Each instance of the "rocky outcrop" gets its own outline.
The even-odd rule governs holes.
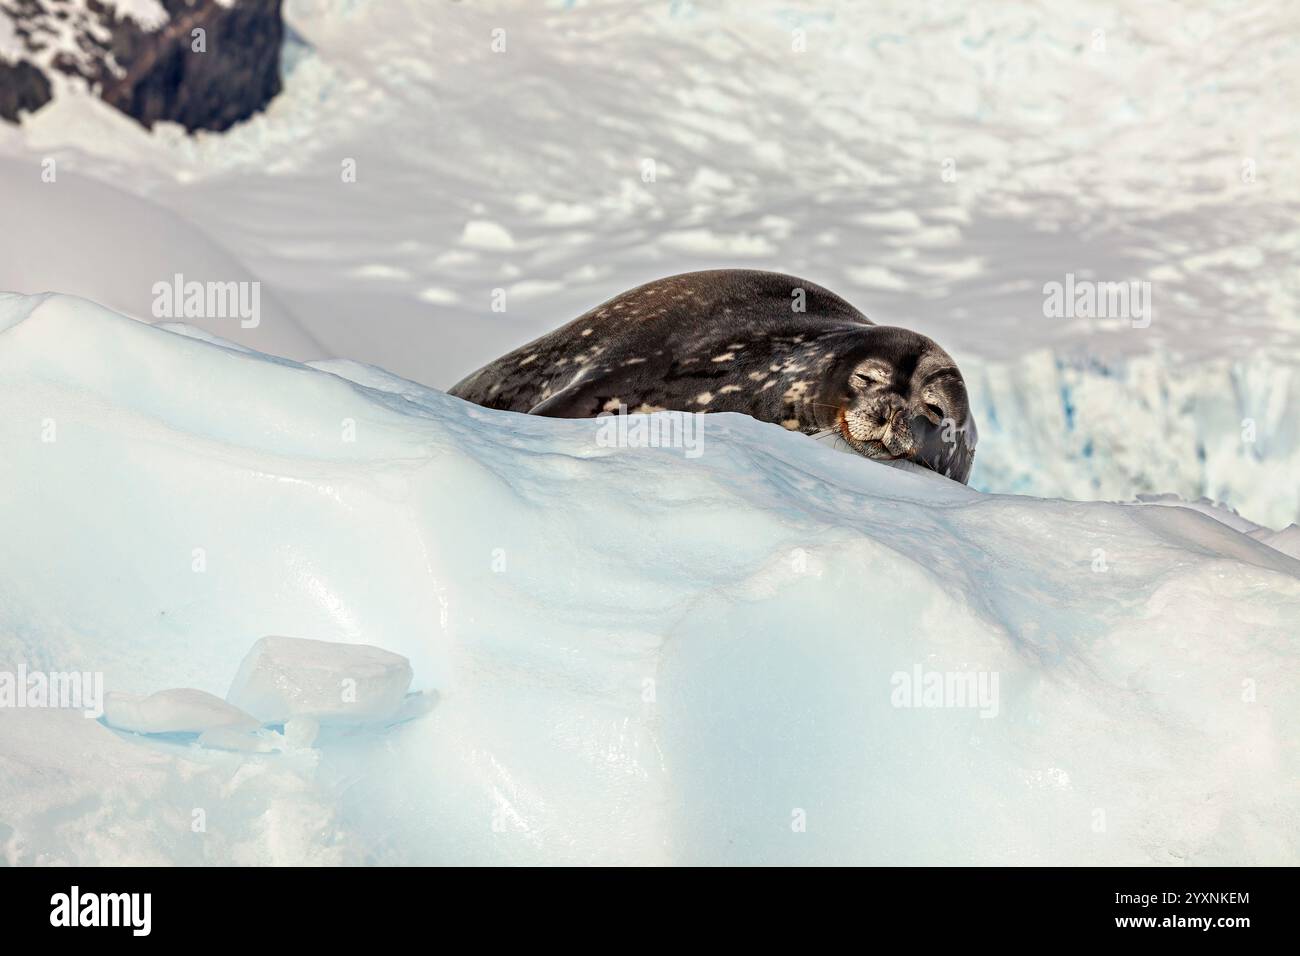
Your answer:
[[[177,122],[189,130],[223,130],[263,109],[280,91],[280,49],[285,34],[279,0],[134,0],[128,5],[111,0],[0,0],[0,31],[8,28],[9,42],[0,46],[0,116],[13,122],[21,112],[37,110],[52,98],[50,77],[56,72],[84,85],[108,103],[148,127],[159,121]]]
[[[0,119],[16,122],[21,112],[32,112],[43,106],[50,100],[52,95],[50,82],[43,73],[30,62],[21,61],[11,65],[0,59]]]

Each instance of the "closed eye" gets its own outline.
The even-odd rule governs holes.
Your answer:
[[[852,377],[852,384],[858,387],[866,387],[872,385],[888,385],[890,381],[889,376],[883,373],[874,371],[856,372]]]

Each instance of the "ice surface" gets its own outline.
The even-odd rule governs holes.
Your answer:
[[[1300,526],[1293,524],[1280,531],[1271,532],[1267,530],[1258,531],[1251,534],[1272,548],[1283,553],[1300,560]]]
[[[375,647],[274,636],[260,638],[241,664],[226,699],[267,724],[285,724],[297,717],[320,723],[360,723],[389,721],[397,716],[413,675],[408,659]],[[297,729],[305,731],[311,724],[303,723]]]
[[[385,648],[408,659],[427,712],[379,731],[331,736],[291,719],[273,753],[241,753],[122,735],[71,710],[0,710],[0,819],[11,829],[0,854],[15,863],[862,863],[1243,864],[1300,862],[1294,807],[1300,698],[1300,564],[1198,504],[1075,502],[995,495],[832,451],[815,440],[739,416],[708,416],[699,458],[668,448],[604,448],[594,422],[538,419],[476,408],[362,363],[334,361],[313,369],[140,324],[77,298],[0,296],[0,668],[101,671],[108,691],[137,694],[184,686],[222,695],[249,648],[231,634],[289,634]]]
[[[103,720],[116,729],[143,734],[200,734],[216,728],[253,729],[259,722],[240,708],[204,691],[193,689],[174,689],[155,692],[147,697],[111,692],[105,696]]]
[[[292,748],[301,748],[310,747],[316,740],[320,730],[320,722],[310,717],[297,717],[287,721],[284,726],[283,735],[286,746]]]
[[[103,722],[117,730],[140,734],[196,736],[199,745],[229,750],[258,752],[311,747],[323,724],[355,728],[413,717],[422,709],[405,698],[413,674],[408,660],[375,647],[273,636],[258,639],[241,663],[225,701],[208,692],[190,688],[158,691],[146,697],[122,693],[108,693],[104,703]],[[264,731],[263,725],[282,725],[284,732]]]

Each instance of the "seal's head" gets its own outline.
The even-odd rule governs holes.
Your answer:
[[[969,477],[978,435],[970,410],[964,381],[953,359],[929,338],[901,328],[876,326],[864,332],[861,342],[842,356],[832,377],[831,405],[836,409],[835,427],[853,451],[876,460],[910,460],[966,484]]]

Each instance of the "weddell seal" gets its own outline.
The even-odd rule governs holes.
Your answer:
[[[553,417],[585,418],[623,411],[736,412],[818,437],[830,437],[869,459],[909,460],[964,483],[969,479],[977,438],[964,381],[953,359],[928,337],[902,328],[876,325],[842,298],[812,282],[765,271],[730,269],[686,273],[656,280],[620,294],[565,325],[481,368],[451,388],[450,394],[487,407]]]

